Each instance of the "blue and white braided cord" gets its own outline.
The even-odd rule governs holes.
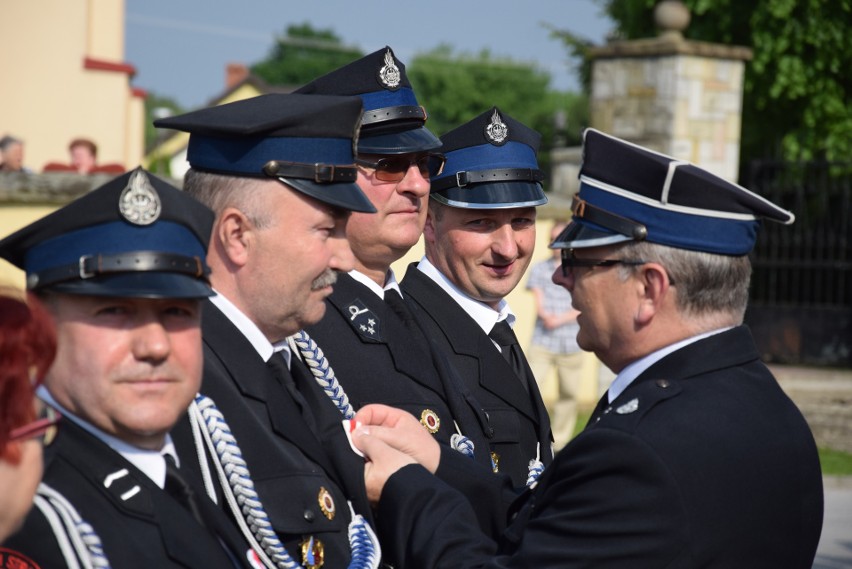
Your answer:
[[[222,414],[217,408],[212,399],[198,393],[195,400],[204,421],[204,425],[213,442],[219,462],[222,466],[245,519],[264,551],[279,569],[293,569],[302,568],[290,556],[272,528],[271,523],[256,492],[246,463],[242,456],[236,440]],[[353,513],[349,529],[349,539],[352,553],[349,569],[377,569],[380,552],[377,540],[363,517]]]
[[[316,343],[305,331],[301,330],[293,336],[293,340],[318,383],[344,416],[345,419],[351,419],[355,416],[355,412],[349,401],[348,397],[336,378],[335,374],[323,352]]]
[[[319,384],[341,412],[345,419],[351,419],[356,415],[343,388],[339,383],[331,366],[320,347],[316,343],[305,331],[301,330],[291,337],[294,343]],[[474,442],[460,433],[451,435],[451,447],[468,457],[473,458],[474,452]]]
[[[300,566],[290,556],[272,528],[270,521],[256,492],[248,468],[235,439],[221,412],[217,409],[212,399],[198,393],[195,400],[204,421],[205,426],[212,439],[217,456],[225,472],[229,484],[234,494],[243,516],[252,532],[264,551],[279,569],[295,569]]]
[[[66,528],[70,530],[72,526],[74,531],[80,542],[73,539],[74,535],[69,535],[76,544],[82,543],[88,555],[84,557],[83,552],[76,547],[76,552],[85,566],[103,569],[110,569],[110,564],[103,550],[103,546],[100,538],[95,531],[93,527],[82,518],[72,504],[61,494],[43,482],[38,486],[37,497],[45,500],[62,521]],[[57,528],[53,528],[55,532]]]
[[[527,487],[533,488],[544,470],[545,466],[540,459],[540,445],[537,449],[537,458],[530,460],[528,467],[528,477],[526,483]]]
[[[459,433],[454,433],[451,437],[450,442],[451,448],[461,453],[470,458],[474,458],[474,448],[475,446],[472,440],[465,436]]]

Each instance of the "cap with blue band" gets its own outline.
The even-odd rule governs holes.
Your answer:
[[[745,255],[753,248],[762,218],[788,224],[794,221],[793,214],[740,186],[723,179],[692,164],[650,150],[589,128],[584,134],[583,163],[580,173],[580,191],[574,199],[572,221],[550,246],[554,248],[582,248],[602,246],[628,241],[647,241],[677,248],[727,255]]]
[[[190,132],[187,158],[193,169],[240,177],[275,178],[293,189],[325,203],[351,211],[376,212],[374,207],[356,184],[357,170],[354,164],[355,143],[360,123],[362,104],[357,97],[329,96],[313,96],[275,93],[259,96],[156,121],[154,126]]]
[[[297,90],[301,94],[316,94],[358,96],[363,101],[363,112],[357,152],[361,154],[391,155],[424,152],[436,149],[440,144],[440,140],[424,126],[428,115],[419,104],[405,72],[405,65],[396,58],[391,48],[386,46],[349,64],[320,77]]]
[[[209,270],[205,257],[214,218],[213,212],[183,192],[138,168],[115,179],[0,241],[0,255],[26,272],[27,288],[31,290],[51,290],[64,293],[104,296],[162,298],[201,298],[214,294],[208,283]]]
[[[441,150],[447,159],[442,174],[432,177],[430,197],[436,201],[452,207],[477,209],[499,209],[540,206],[546,203],[547,199],[541,187],[543,175],[538,166],[536,157],[541,135],[493,107],[488,111],[444,135]]]

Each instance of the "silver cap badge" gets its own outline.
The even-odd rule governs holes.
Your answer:
[[[486,127],[485,132],[486,138],[494,144],[499,145],[503,144],[506,140],[509,134],[507,125],[503,121],[496,109],[495,109],[490,122]]]
[[[137,169],[131,176],[127,185],[120,195],[119,200],[119,211],[126,220],[136,225],[148,225],[154,222],[159,218],[162,208],[159,196],[142,169]]]
[[[382,84],[389,89],[396,89],[400,84],[401,80],[401,76],[399,68],[396,65],[389,49],[384,56],[385,64],[379,71],[379,77]]]

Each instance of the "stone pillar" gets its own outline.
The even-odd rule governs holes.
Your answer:
[[[684,39],[682,32],[689,24],[689,12],[679,0],[664,0],[655,7],[654,17],[661,34],[656,38],[610,42],[604,46],[590,49],[590,56],[593,60],[590,105],[590,124],[594,128],[666,154],[697,164],[731,181],[737,181],[739,161],[744,64],[752,55],[751,50],[744,47],[721,45]]]

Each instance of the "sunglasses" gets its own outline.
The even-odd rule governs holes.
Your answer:
[[[562,273],[564,278],[573,275],[573,269],[577,267],[607,267],[619,264],[634,266],[638,266],[646,264],[648,262],[639,260],[634,261],[619,259],[581,259],[574,257],[574,249],[561,249]]]
[[[48,405],[43,405],[41,410],[37,419],[21,427],[12,430],[9,437],[9,442],[20,442],[40,438],[42,443],[46,445],[50,444],[55,438],[57,430],[57,424],[61,418],[60,413]]]
[[[412,165],[416,165],[422,177],[428,180],[433,176],[441,175],[446,160],[445,156],[439,153],[427,153],[411,158],[405,155],[385,157],[376,161],[372,161],[360,158],[355,159],[356,164],[373,169],[378,180],[389,182],[399,182],[403,180]]]

